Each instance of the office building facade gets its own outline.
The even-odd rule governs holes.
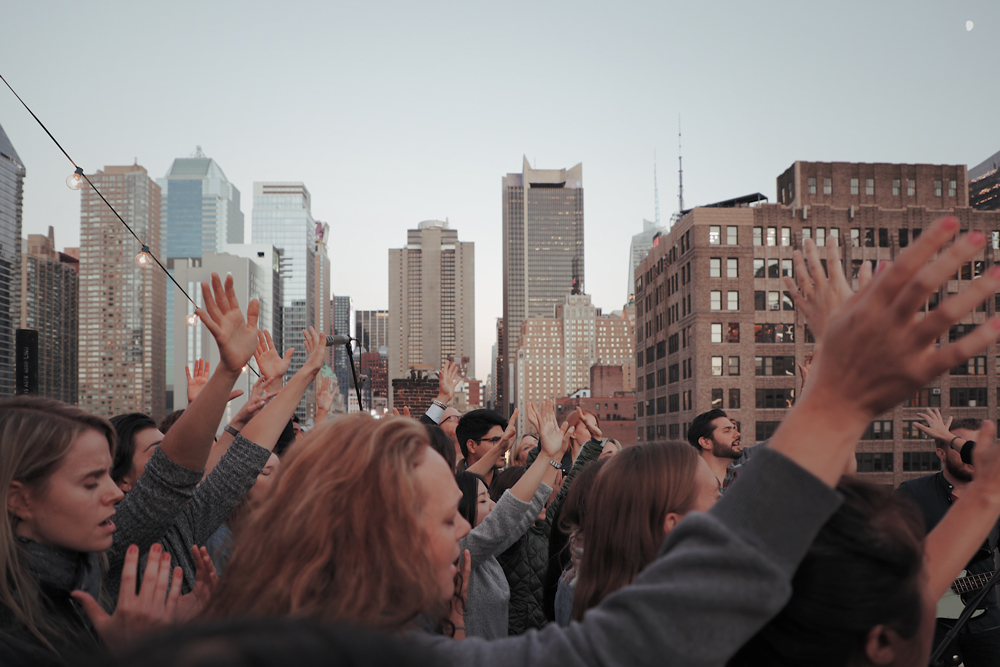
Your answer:
[[[370,353],[377,352],[383,347],[388,348],[389,342],[389,315],[388,310],[357,310],[355,316],[356,320],[354,336],[360,346]]]
[[[15,338],[20,312],[20,267],[23,190],[23,182],[26,175],[26,169],[8,137],[0,125],[0,396],[13,396],[15,385]]]
[[[804,319],[783,287],[782,276],[793,276],[792,252],[810,237],[821,247],[834,242],[841,246],[845,273],[854,283],[862,264],[894,259],[933,221],[948,213],[959,218],[962,228],[986,230],[992,241],[939,292],[932,295],[925,308],[930,309],[1000,260],[1000,214],[970,209],[964,165],[909,165],[797,162],[777,179],[778,203],[748,206],[751,198],[691,210],[684,215],[635,271],[636,312],[637,438],[640,442],[685,438],[688,425],[696,415],[713,408],[723,408],[738,423],[746,443],[768,439],[788,411],[801,385],[796,368],[815,347]],[[997,419],[998,347],[992,344],[985,352],[939,378],[917,394],[874,420],[856,448],[860,475],[876,483],[893,485],[939,468],[934,444],[914,427],[919,411],[938,406],[948,415]],[[999,310],[1000,301],[991,299],[952,328],[942,341],[956,340]]]
[[[970,205],[977,210],[1000,210],[1000,153],[999,151],[975,167],[969,168],[968,172]]]
[[[353,376],[351,369],[349,356],[344,345],[338,345],[333,347],[333,371],[336,378],[340,399],[343,403],[343,409],[347,410],[349,395],[355,395]],[[333,334],[351,335],[355,328],[355,312],[352,298],[348,296],[334,296],[333,303]]]
[[[107,417],[128,412],[144,412],[158,421],[165,413],[165,382],[166,276],[154,265],[141,269],[134,260],[141,246],[91,187],[85,186],[81,191],[79,331],[79,405],[88,411]],[[160,188],[138,164],[129,166],[108,166],[88,177],[156,257],[162,257],[160,220],[161,212]]]
[[[78,397],[78,322],[79,262],[77,258],[55,249],[54,230],[50,225],[47,235],[29,234],[23,243],[21,259],[21,279],[20,328],[34,330],[38,335],[38,395],[76,404]]]
[[[389,250],[389,313],[388,318],[390,379],[409,377],[411,368],[438,369],[449,359],[465,364],[466,377],[475,377],[474,276],[474,243],[459,241],[457,230],[451,229],[446,221],[425,221],[408,231],[406,248]]]
[[[629,254],[630,260],[628,278],[628,292],[629,298],[633,297],[634,281],[633,277],[636,269],[652,248],[657,234],[663,235],[667,232],[666,228],[656,223],[643,219],[643,231],[632,236]]]
[[[578,164],[570,169],[544,170],[533,169],[524,157],[522,173],[508,173],[502,180],[503,226],[503,267],[504,289],[503,315],[507,332],[512,332],[502,353],[504,367],[497,381],[506,385],[498,393],[511,405],[519,399],[510,393],[516,390],[512,377],[517,357],[517,335],[525,318],[550,317],[567,294],[582,294],[584,287],[584,232],[582,164]],[[496,409],[509,415],[510,405],[499,405]]]

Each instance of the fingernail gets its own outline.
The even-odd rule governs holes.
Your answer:
[[[128,547],[128,553],[133,555],[137,554],[139,550],[137,545],[133,544]]]
[[[953,217],[949,217],[942,221],[942,227],[947,230],[954,230],[958,228],[959,224],[958,219]]]
[[[985,242],[985,234],[981,231],[975,230],[970,232],[968,236],[970,242],[977,245],[981,244]]]

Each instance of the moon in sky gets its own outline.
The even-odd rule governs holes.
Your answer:
[[[967,31],[971,31],[973,29],[974,25],[973,21],[969,20],[968,20],[965,25]]]

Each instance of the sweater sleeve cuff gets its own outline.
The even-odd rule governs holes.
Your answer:
[[[843,499],[841,495],[785,456],[767,447],[762,447],[746,465],[743,472],[727,490],[725,496],[709,511],[744,539],[758,546],[784,568],[794,570],[802,559],[821,528],[839,507]]]
[[[238,461],[252,467],[263,469],[272,452],[243,437],[242,435],[236,435],[225,456],[232,456]]]

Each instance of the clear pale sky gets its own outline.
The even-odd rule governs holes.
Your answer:
[[[0,71],[87,172],[136,160],[156,178],[200,144],[241,191],[249,241],[254,180],[303,181],[312,192],[313,216],[332,225],[332,292],[352,296],[359,310],[387,307],[387,248],[405,245],[406,230],[424,219],[448,219],[463,240],[476,242],[477,376],[485,379],[502,305],[501,176],[520,170],[523,154],[539,169],[584,165],[587,291],[606,312],[621,308],[626,298],[629,238],[654,216],[653,151],[658,155],[661,219],[677,209],[677,122],[682,117],[686,208],[758,191],[775,200],[775,178],[795,160],[976,164],[1000,149],[996,48],[1000,41],[1000,3],[990,0],[787,2],[354,2],[200,2],[174,0],[167,2],[7,2],[0,13]],[[59,248],[79,244],[79,195],[63,184],[72,167],[5,88],[0,88],[0,121],[26,166],[23,233],[42,233],[52,224]]]

